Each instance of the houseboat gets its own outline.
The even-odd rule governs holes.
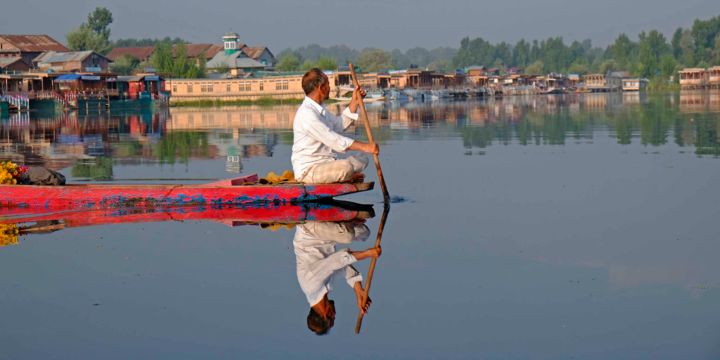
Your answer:
[[[707,70],[708,74],[708,84],[709,88],[714,89],[720,89],[720,66],[714,66],[716,67],[712,67]]]
[[[629,92],[644,92],[646,89],[649,82],[648,79],[642,78],[627,78],[622,80],[622,90]]]
[[[80,109],[84,110],[97,109],[107,109],[147,108],[157,104],[166,104],[168,95],[161,90],[164,86],[162,77],[153,73],[140,74],[129,76],[120,76],[110,73],[71,73],[58,75],[53,81],[56,94],[56,99],[65,109]]]
[[[708,73],[705,69],[701,68],[690,68],[679,71],[679,82],[682,90],[689,90],[702,89],[706,87],[708,83]]]

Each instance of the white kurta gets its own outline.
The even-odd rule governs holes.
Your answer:
[[[363,224],[323,222],[310,221],[304,224],[297,225],[293,243],[296,260],[297,275],[300,286],[310,306],[317,304],[325,294],[332,290],[330,283],[333,275],[343,272],[347,283],[352,288],[356,282],[362,281],[362,275],[350,265],[358,261],[345,249],[336,250],[336,243],[349,243],[354,240],[365,240],[369,235],[369,229]]]
[[[294,174],[297,179],[303,178],[312,165],[335,160],[338,153],[344,153],[354,140],[339,134],[349,127],[358,117],[357,113],[352,113],[349,108],[345,108],[341,116],[334,115],[323,106],[306,96],[303,102],[296,112],[293,125],[293,133],[292,162]]]

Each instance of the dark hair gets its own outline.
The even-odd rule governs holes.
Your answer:
[[[323,85],[327,80],[326,76],[321,69],[317,68],[312,68],[305,73],[302,78],[302,87],[306,95],[308,95],[316,89]]]
[[[308,314],[307,319],[307,327],[317,335],[323,335],[327,334],[329,330],[332,326],[330,319],[325,319],[316,312],[311,308]]]

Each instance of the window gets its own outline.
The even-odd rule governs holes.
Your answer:
[[[288,80],[277,80],[275,83],[275,90],[288,90]]]
[[[207,90],[208,92],[212,92],[214,91],[213,86],[213,84],[208,84],[207,86]]]
[[[261,81],[259,84],[259,89],[260,91],[264,91],[264,82]]]
[[[172,87],[172,92],[175,93],[177,92],[177,84],[173,84]]]
[[[193,91],[193,85],[191,84],[187,84],[187,91],[188,93],[192,93]]]
[[[227,93],[231,92],[231,85],[229,82],[226,86],[226,92],[229,92]]]
[[[201,84],[201,93],[203,93],[207,92],[207,85],[205,84]]]
[[[242,91],[251,91],[251,83],[249,82],[241,82],[239,86],[239,90]]]

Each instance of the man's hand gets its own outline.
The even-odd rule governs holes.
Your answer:
[[[359,102],[360,101],[366,96],[366,91],[359,86],[356,86],[354,90],[352,95],[352,99]]]
[[[357,305],[362,314],[366,314],[367,313],[372,302],[368,295],[367,302],[363,303],[364,294],[364,290],[362,287],[361,282],[357,281],[353,287],[353,288],[355,292]]]
[[[363,99],[366,95],[366,93],[364,89],[363,90],[360,86],[356,86],[354,90],[352,96],[351,102],[348,106],[351,112],[356,113],[359,106],[362,103]]]
[[[359,151],[375,155],[379,154],[379,146],[375,143],[368,143],[356,140],[348,147],[348,151],[349,150]]]

